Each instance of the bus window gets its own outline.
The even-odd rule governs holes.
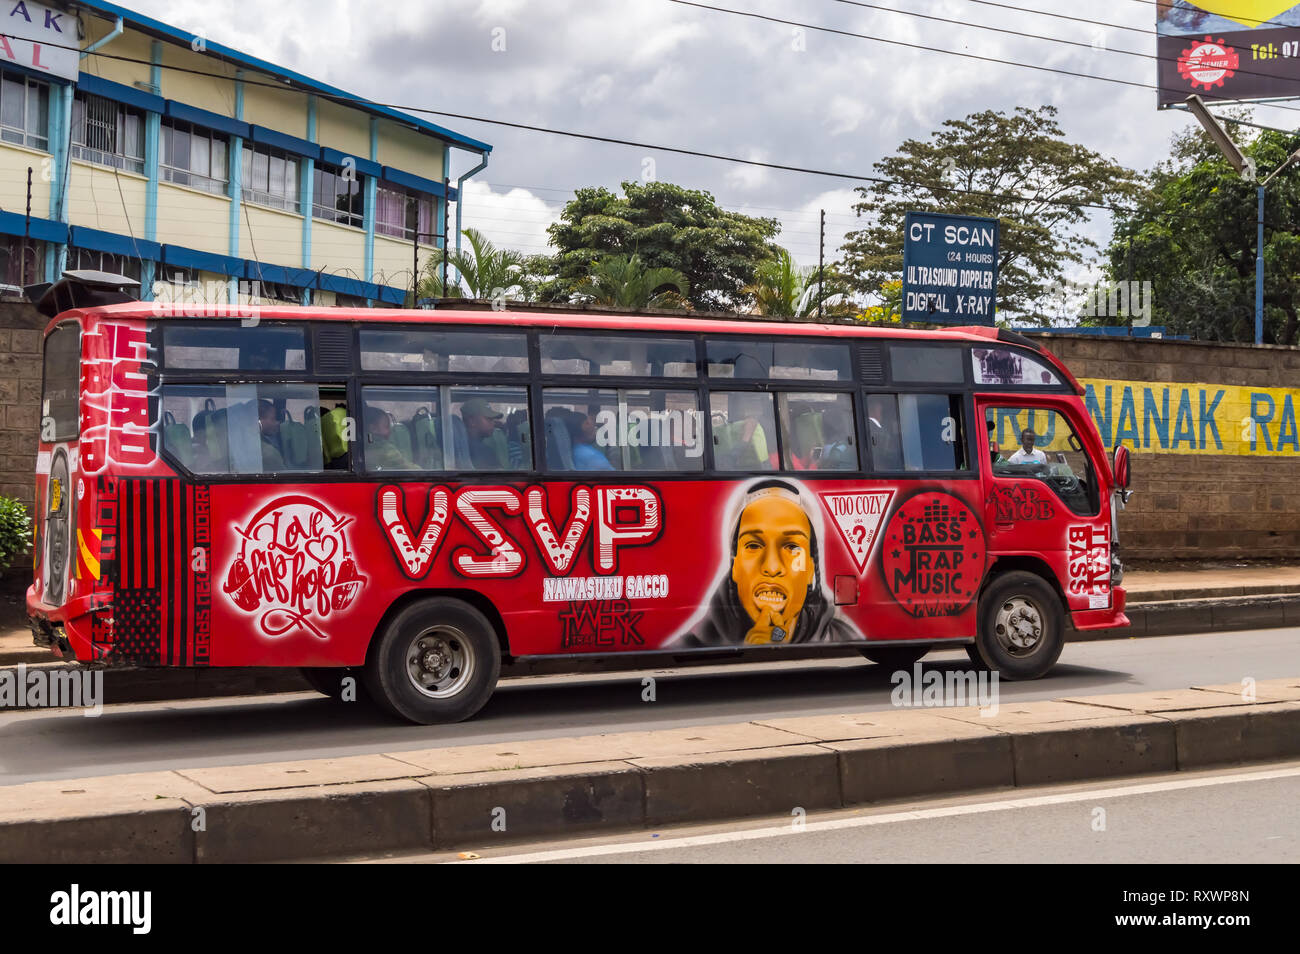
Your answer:
[[[273,371],[306,370],[305,329],[301,326],[259,325],[255,327],[211,323],[201,327],[165,325],[163,331],[163,355],[166,368],[174,370],[268,370]]]
[[[772,395],[767,393],[747,392],[714,392],[710,394],[711,429],[716,470],[728,472],[752,472],[773,471],[778,468],[776,423]]]
[[[985,409],[993,476],[1033,479],[1047,484],[1074,514],[1092,516],[1099,513],[1099,492],[1092,463],[1066,417],[1052,409],[1000,406]]]
[[[163,436],[165,449],[194,473],[206,475],[239,474],[307,473],[348,468],[345,389],[311,384],[246,384],[218,385],[165,385],[162,395]]]
[[[847,394],[790,393],[779,396],[784,468],[788,470],[859,470],[859,465],[851,396]]]
[[[738,338],[720,338],[707,341],[708,374],[711,378],[766,379],[850,380],[852,376],[850,351],[847,345],[792,341],[779,341]]]
[[[40,432],[42,441],[53,443],[77,438],[79,430],[79,384],[81,372],[80,351],[80,327],[74,323],[59,326],[46,338],[43,365],[43,385]]]
[[[528,373],[527,337],[516,333],[482,333],[473,331],[409,330],[364,330],[360,332],[361,369],[368,371],[459,372]]]
[[[1060,386],[1061,382],[1056,373],[1039,361],[1026,354],[1006,348],[975,348],[972,352],[974,381],[978,385],[1004,385],[1050,387]]]
[[[466,471],[515,471],[532,469],[532,456],[529,435],[528,400],[527,390],[522,387],[448,387],[443,406],[443,434],[450,434],[450,441],[444,440],[444,453],[447,469]]]
[[[928,346],[909,346],[893,345],[890,349],[891,376],[896,383],[910,383],[962,384],[965,380],[963,362],[966,351],[960,348]]]
[[[543,393],[547,467],[554,471],[585,470],[620,470],[668,473],[677,472],[697,472],[703,469],[703,428],[696,392],[655,389],[583,390],[572,389],[548,389]]]
[[[876,472],[890,472],[903,470],[902,446],[899,432],[897,396],[892,394],[873,394],[866,395],[866,408],[871,467]]]
[[[363,461],[366,472],[397,470],[439,471],[444,468],[439,389],[411,387],[382,388],[367,387],[362,390]]]
[[[695,342],[689,339],[653,338],[648,336],[622,337],[563,335],[545,335],[540,338],[540,366],[542,374],[603,375],[673,377],[694,377],[696,373],[696,357]]]

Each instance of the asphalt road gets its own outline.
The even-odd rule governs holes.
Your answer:
[[[863,809],[810,814],[798,824],[789,816],[580,839],[473,848],[478,858],[467,860],[448,852],[356,861],[399,861],[423,863],[744,863],[958,863],[1024,863],[1163,864],[1247,864],[1300,862],[1300,763],[1291,763],[1059,786],[917,801]],[[1146,883],[1136,874],[1129,887],[1142,890],[1171,887]],[[1238,886],[1216,882],[1186,885],[1200,890]],[[1143,910],[1116,903],[1114,913]]]
[[[891,708],[890,670],[855,658],[592,675],[527,677],[504,682],[476,719],[456,725],[422,727],[398,723],[363,704],[343,705],[310,693],[108,706],[98,718],[87,718],[78,710],[9,711],[0,715],[0,784],[181,768],[302,759],[482,743]],[[1299,629],[1260,630],[1067,644],[1060,663],[1048,677],[1034,682],[1001,683],[1001,704],[1069,695],[1166,689],[1291,676],[1300,672]],[[928,656],[925,665],[941,669],[968,667],[964,652],[949,651]],[[655,677],[656,702],[642,702],[643,677]]]

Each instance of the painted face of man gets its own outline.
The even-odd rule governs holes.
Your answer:
[[[808,517],[796,502],[777,496],[761,498],[749,504],[742,512],[732,573],[741,603],[757,629],[773,630],[779,628],[787,635],[793,631],[814,577],[815,569],[811,552],[811,529]]]

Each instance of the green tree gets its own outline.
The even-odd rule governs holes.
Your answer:
[[[1128,203],[1141,191],[1132,171],[1083,146],[1066,141],[1051,105],[1032,109],[1018,107],[1009,115],[1000,111],[985,111],[946,121],[926,140],[908,139],[894,154],[874,164],[875,172],[893,182],[860,187],[855,211],[871,224],[846,236],[840,269],[857,293],[879,296],[885,283],[901,276],[904,216],[910,210],[999,218],[1001,224],[997,308],[1021,313],[1053,283],[1061,280],[1066,263],[1080,263],[1098,246],[1079,230],[1094,211],[1084,206]]]
[[[750,217],[720,208],[710,193],[661,182],[640,183],[631,181],[622,183],[622,197],[602,187],[579,189],[548,231],[558,254],[558,281],[544,293],[546,297],[566,297],[585,280],[594,263],[606,255],[638,256],[648,268],[672,268],[686,277],[692,307],[703,310],[735,309],[749,303],[743,289],[753,283],[758,265],[774,253],[772,242],[780,227],[775,219]]]
[[[509,249],[499,249],[477,229],[467,228],[462,233],[468,241],[470,248],[451,251],[448,256],[449,284],[444,289],[440,274],[442,263],[442,254],[433,254],[426,263],[419,287],[417,298],[455,298],[490,299],[502,292],[511,298],[521,298],[526,278],[525,267],[529,260],[524,255]]]
[[[673,309],[689,308],[687,279],[679,271],[669,268],[647,268],[638,255],[608,255],[593,264],[586,279],[575,288],[574,295],[600,305],[631,310],[642,310],[648,308]]]
[[[769,317],[803,318],[815,316],[820,302],[826,315],[845,314],[852,310],[844,304],[846,289],[843,282],[832,268],[825,268],[823,280],[819,282],[817,267],[798,268],[787,249],[778,248],[775,256],[761,263],[756,270],[755,281],[743,289],[744,293],[753,299],[753,309],[758,313]]]
[[[1151,324],[1166,326],[1170,332],[1209,340],[1254,341],[1257,184],[1238,175],[1199,129],[1174,137],[1172,159],[1158,165],[1149,173],[1151,188],[1139,199],[1135,213],[1119,218],[1108,252],[1108,274],[1116,282],[1151,282]],[[1282,171],[1266,188],[1265,217],[1264,341],[1294,346],[1300,329],[1300,167]],[[1228,127],[1249,159],[1254,159],[1260,180],[1279,167],[1300,144],[1298,134],[1267,130],[1247,139],[1236,125]]]

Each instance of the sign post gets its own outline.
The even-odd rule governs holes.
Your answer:
[[[996,306],[1000,225],[998,219],[909,211],[905,217],[904,236],[902,320],[946,324],[993,325]]]

